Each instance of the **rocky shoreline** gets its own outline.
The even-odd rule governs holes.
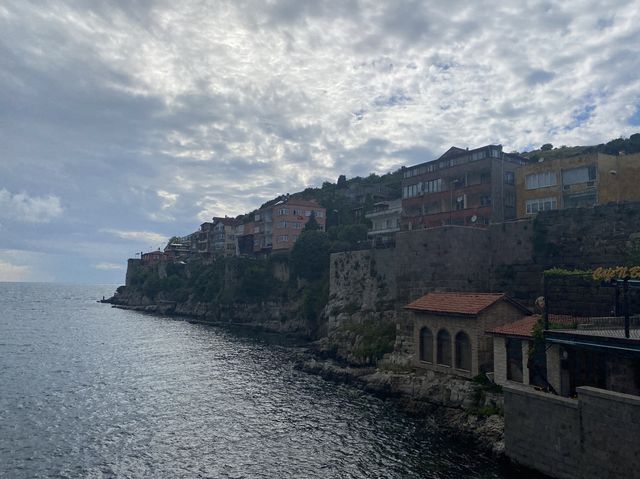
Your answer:
[[[366,392],[388,400],[409,414],[432,420],[439,426],[457,436],[471,441],[479,450],[498,458],[504,458],[502,394],[484,385],[434,372],[420,373],[382,361],[380,367],[355,365],[330,357],[319,341],[310,342],[309,337],[300,328],[277,321],[235,321],[212,314],[207,314],[207,305],[182,305],[170,302],[130,305],[111,298],[100,302],[108,303],[117,308],[138,311],[150,314],[186,318],[190,321],[224,327],[239,328],[243,331],[260,331],[279,335],[286,334],[306,342],[307,346],[296,351],[294,368],[308,373],[318,375],[327,380],[352,385]]]

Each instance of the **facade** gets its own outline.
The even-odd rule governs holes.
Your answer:
[[[493,339],[485,332],[495,327],[516,321],[529,314],[528,310],[502,293],[457,293],[431,292],[406,306],[413,318],[415,351],[414,364],[417,368],[437,371],[467,378],[471,378],[479,374],[493,371]]]
[[[321,230],[325,230],[326,220],[326,210],[316,202],[297,197],[286,197],[286,198],[259,210],[254,214],[253,231],[253,250],[255,254],[290,250],[313,214]]]
[[[400,198],[395,200],[379,202],[375,204],[372,212],[366,214],[365,217],[371,221],[372,226],[368,232],[368,236],[375,244],[391,242],[396,232],[400,231],[400,225],[402,209],[402,202]]]
[[[155,264],[161,261],[165,260],[165,253],[159,250],[158,251],[154,251],[146,253],[141,253],[141,264],[151,265]]]
[[[536,163],[527,164],[518,170],[516,184],[516,195],[518,199],[517,216],[522,217],[533,215],[540,211],[580,207],[591,207],[602,204],[640,200],[640,190],[637,186],[640,182],[640,154],[615,156],[598,153],[593,153],[570,158],[541,160]]]
[[[214,255],[227,257],[236,255],[236,230],[240,222],[234,218],[224,217],[214,217],[212,223],[213,225],[211,229],[212,235],[211,243],[212,247],[212,251]]]
[[[516,170],[528,160],[518,155],[503,153],[501,145],[490,145],[472,150],[453,147],[438,159],[404,169],[402,185],[403,230],[430,228],[449,224],[473,226],[480,226],[515,218],[516,214],[516,197],[515,180]]]

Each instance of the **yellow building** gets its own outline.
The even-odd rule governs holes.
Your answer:
[[[613,156],[600,153],[591,153],[570,158],[543,160],[520,167],[517,172],[516,183],[517,217],[526,217],[546,210],[579,207],[589,207],[601,204],[640,200],[640,154]]]

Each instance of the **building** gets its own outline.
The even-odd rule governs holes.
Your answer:
[[[211,227],[212,237],[211,242],[213,254],[217,256],[236,256],[236,229],[241,224],[239,220],[225,216],[224,218],[220,217],[214,217],[212,221],[212,229]]]
[[[314,201],[304,199],[300,197],[287,196],[282,199],[262,208],[255,213],[253,225],[253,249],[256,254],[290,250],[301,233],[306,224],[313,214],[321,230],[325,230],[326,220],[326,210]]]
[[[410,167],[405,169],[402,182],[402,201],[403,215],[402,226],[404,230],[419,229],[451,224],[474,226],[486,225],[492,222],[499,222],[516,217],[516,208],[515,171],[528,160],[518,155],[503,153],[501,145],[490,145],[472,150],[452,147],[438,159]]]
[[[159,250],[157,251],[153,251],[146,253],[141,253],[141,264],[152,265],[160,262],[165,260],[165,253]]]
[[[517,171],[516,194],[518,201],[517,216],[523,217],[535,214],[540,211],[580,207],[590,207],[602,204],[640,200],[640,154],[615,156],[598,153],[591,153],[570,158],[552,159],[541,159],[536,163],[527,164]]]
[[[364,216],[371,221],[371,227],[368,232],[368,236],[374,244],[388,244],[392,242],[396,232],[400,231],[400,225],[402,210],[402,202],[400,198],[395,200],[379,202],[374,205],[373,210]]]
[[[413,318],[415,352],[414,361],[415,367],[471,378],[479,374],[493,371],[493,340],[485,331],[505,324],[514,322],[531,313],[527,309],[502,293],[431,292],[406,306]]]

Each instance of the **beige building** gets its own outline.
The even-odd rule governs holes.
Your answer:
[[[505,324],[514,322],[531,313],[525,307],[512,300],[502,293],[478,293],[431,292],[404,307],[413,315],[415,348],[414,363],[416,367],[471,378],[479,374],[493,371],[493,340],[485,331]]]
[[[596,205],[619,202],[640,200],[640,154],[613,156],[600,153],[591,153],[570,158],[541,160],[537,163],[524,165],[518,169],[516,181],[517,213],[518,217],[524,217],[536,214],[540,211],[578,207],[591,207]]]

